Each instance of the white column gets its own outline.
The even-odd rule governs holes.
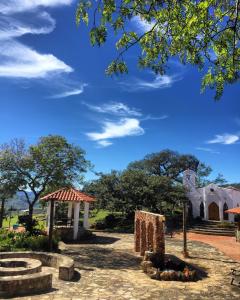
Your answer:
[[[219,202],[219,211],[220,221],[223,221],[223,205],[221,199]]]
[[[79,222],[79,218],[80,204],[79,202],[75,203],[74,204],[74,217],[73,232],[73,239],[76,240],[78,235]]]
[[[83,227],[86,229],[90,228],[89,227],[89,219],[88,221],[89,215],[89,204],[88,202],[84,202],[84,216]]]
[[[55,225],[55,221],[56,209],[56,203],[54,200],[54,206],[53,219],[53,225]]]
[[[50,209],[51,203],[52,202],[48,201],[47,210],[46,223],[47,231],[47,235],[49,235],[49,231],[50,221]]]
[[[72,217],[72,210],[73,204],[74,203],[70,202],[68,204],[68,216],[67,214],[68,219],[71,219]]]
[[[208,220],[208,205],[206,197],[206,189],[204,186],[203,191],[203,197],[204,211],[204,219],[207,220]]]

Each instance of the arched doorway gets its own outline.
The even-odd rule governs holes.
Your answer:
[[[227,206],[226,201],[223,206],[223,219],[225,220],[229,220],[229,218],[228,213],[225,213],[225,210],[228,210],[228,204]]]
[[[220,220],[219,213],[219,206],[214,202],[213,202],[209,205],[208,210],[208,214],[209,220],[213,220],[218,221]]]
[[[204,218],[204,206],[203,202],[201,202],[200,207],[200,217],[203,218]]]

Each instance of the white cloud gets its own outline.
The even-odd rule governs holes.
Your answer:
[[[239,140],[239,136],[234,134],[230,134],[226,133],[226,134],[219,135],[215,135],[215,136],[216,137],[211,140],[207,141],[208,144],[218,144],[216,143],[227,145],[234,144]]]
[[[101,149],[102,148],[107,147],[113,144],[112,142],[105,140],[100,140],[98,141],[97,142],[97,143]]]
[[[1,0],[0,7],[0,9],[1,13],[6,14],[10,14],[27,11],[34,10],[39,7],[51,7],[65,5],[69,5],[75,0]]]
[[[210,148],[201,147],[197,147],[194,149],[201,151],[208,152],[212,154],[219,154],[221,153]]]
[[[27,78],[44,78],[49,75],[55,73],[59,73],[66,72],[68,73],[73,71],[73,69],[62,61],[58,59],[54,56],[50,54],[41,54],[30,48],[14,40],[10,40],[0,44],[0,77],[4,77]]]
[[[48,98],[58,99],[63,98],[64,98],[77,95],[82,94],[84,91],[84,87],[88,85],[86,84],[82,84],[82,86],[80,88],[67,91],[54,95]]]
[[[14,38],[19,37],[26,34],[47,34],[52,32],[55,28],[56,23],[54,19],[46,12],[43,12],[32,15],[32,14],[28,15],[28,18],[24,19],[21,15],[18,15],[18,19],[15,17],[0,15],[0,40],[6,40]]]
[[[137,136],[142,135],[144,134],[144,130],[140,125],[140,123],[138,119],[132,118],[123,118],[116,122],[111,121],[107,121],[103,122],[102,131],[103,132],[91,132],[86,134],[89,138],[91,140],[99,142],[100,141],[102,145],[108,146],[110,145],[108,140],[110,139],[117,138],[122,138],[128,136]]]
[[[142,114],[140,111],[134,108],[131,108],[125,104],[121,102],[115,102],[105,103],[101,105],[94,105],[83,102],[83,104],[87,106],[90,109],[99,113],[114,114],[112,115],[121,116],[141,116]]]
[[[47,34],[53,31],[55,27],[55,20],[45,11],[39,11],[38,7],[43,6],[48,7],[71,4],[72,1],[68,0],[23,0],[19,1],[15,0],[3,0],[0,4],[0,77],[9,77],[33,79],[40,78],[45,78],[51,75],[73,72],[73,69],[65,63],[53,55],[40,53],[28,46],[17,40],[17,38],[27,34]]]
[[[156,120],[164,120],[169,118],[169,116],[168,115],[164,115],[157,117],[149,115],[148,115],[142,119],[141,120],[141,121]]]
[[[133,24],[134,24],[138,31],[142,33],[150,31],[153,27],[155,23],[153,22],[148,22],[142,19],[138,16],[134,16],[132,19]]]
[[[182,77],[174,75],[157,75],[154,80],[150,81],[138,79],[135,79],[123,82],[120,82],[120,84],[124,87],[128,89],[128,91],[147,90],[161,89],[166,88],[170,88],[173,84],[173,83],[182,79]]]

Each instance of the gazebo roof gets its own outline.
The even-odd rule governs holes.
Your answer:
[[[57,201],[78,202],[91,202],[95,201],[95,198],[84,193],[80,191],[73,188],[63,188],[59,190],[58,190],[43,197],[39,200],[52,201],[50,200]]]
[[[225,213],[231,213],[236,214],[240,214],[240,207],[235,207],[237,208],[228,209],[230,210],[225,210]]]

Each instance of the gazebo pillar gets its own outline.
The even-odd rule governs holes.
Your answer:
[[[68,216],[67,214],[68,219],[71,219],[72,217],[72,212],[73,204],[74,203],[70,202],[68,204]]]
[[[74,217],[73,232],[73,239],[76,240],[77,240],[78,235],[79,223],[79,216],[80,206],[80,202],[76,202],[75,204],[74,202]]]
[[[84,202],[84,217],[83,226],[85,229],[89,229],[89,219],[88,221],[89,215],[89,202]]]
[[[51,210],[51,201],[48,202],[47,211],[47,219],[46,217],[47,223],[46,221],[47,225],[47,235],[49,235],[50,226]],[[54,218],[55,220],[55,208],[56,210],[55,202],[53,202],[53,224],[53,226],[55,222]]]

